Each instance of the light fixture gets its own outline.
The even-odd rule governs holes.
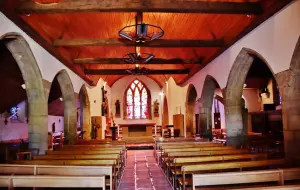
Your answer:
[[[24,84],[22,84],[21,87],[25,90],[26,89],[26,85]]]
[[[134,63],[138,64],[139,63],[141,64],[149,62],[149,61],[155,57],[153,54],[143,53],[138,52],[136,53],[130,53],[124,56],[124,61],[128,63]]]
[[[245,89],[247,86],[247,84],[245,82],[243,86]]]
[[[131,41],[135,41],[137,43],[143,43],[157,39],[163,36],[164,35],[164,31],[158,26],[153,25],[149,24],[142,23],[140,24],[126,26],[119,31],[119,36],[121,36],[121,37]]]
[[[262,89],[260,95],[261,97],[268,98],[270,94],[267,88],[268,87],[266,87]]]
[[[134,75],[142,75],[147,74],[151,71],[150,70],[144,67],[140,68],[141,67],[136,67],[132,69],[128,69],[125,71],[129,74]]]
[[[61,101],[63,101],[63,98],[61,97],[58,99]]]

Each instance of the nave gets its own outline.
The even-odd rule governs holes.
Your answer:
[[[142,190],[179,189],[183,190],[196,189],[201,190],[242,189],[283,189],[287,190],[300,189],[300,172],[299,163],[290,164],[285,161],[283,155],[280,156],[265,152],[256,152],[246,148],[240,149],[215,142],[210,142],[206,139],[182,138],[175,138],[167,139],[157,138],[153,146],[154,150],[127,150],[125,141],[78,140],[75,145],[67,145],[55,150],[48,150],[45,155],[32,155],[31,157],[5,160],[7,161],[0,165],[0,186],[11,189],[18,188],[27,188],[34,187],[35,189],[54,188],[91,188],[117,190]]]
[[[171,190],[172,188],[170,184],[165,177],[165,176],[161,169],[158,165],[155,159],[153,150],[127,150],[127,162],[120,184],[119,189],[126,190],[136,189],[137,190],[145,189],[146,190],[150,189],[157,190]]]

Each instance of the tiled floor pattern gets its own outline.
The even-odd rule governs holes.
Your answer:
[[[119,188],[119,190],[170,190],[172,189],[164,174],[161,169],[156,162],[153,154],[153,150],[128,150],[127,163]]]

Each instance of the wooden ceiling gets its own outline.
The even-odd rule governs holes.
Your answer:
[[[176,0],[171,1],[161,0],[88,0],[36,0],[32,1],[10,0],[3,0],[0,5],[2,12],[42,46],[90,84],[95,85],[101,76],[110,86],[125,75],[98,75],[109,69],[130,69],[136,67],[131,64],[112,64],[104,59],[122,58],[129,53],[135,52],[135,43],[120,39],[118,31],[125,26],[135,24],[138,11],[143,13],[143,22],[159,26],[164,30],[164,35],[161,39],[141,45],[140,52],[154,54],[160,64],[147,64],[142,66],[152,70],[189,70],[189,74],[155,74],[149,76],[161,86],[172,76],[178,85],[184,82],[242,37],[293,0],[192,0],[188,1]],[[95,58],[101,58],[97,62]],[[85,58],[92,58],[87,61]],[[52,63],[48,63],[50,68]]]

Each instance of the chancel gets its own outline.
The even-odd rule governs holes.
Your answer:
[[[0,188],[90,188],[118,190],[154,189],[158,190],[221,189],[258,189],[291,190],[300,189],[300,82],[300,0],[224,0],[214,1],[200,0],[194,1],[174,0],[170,1],[158,0],[89,0],[1,0],[0,6]]]

